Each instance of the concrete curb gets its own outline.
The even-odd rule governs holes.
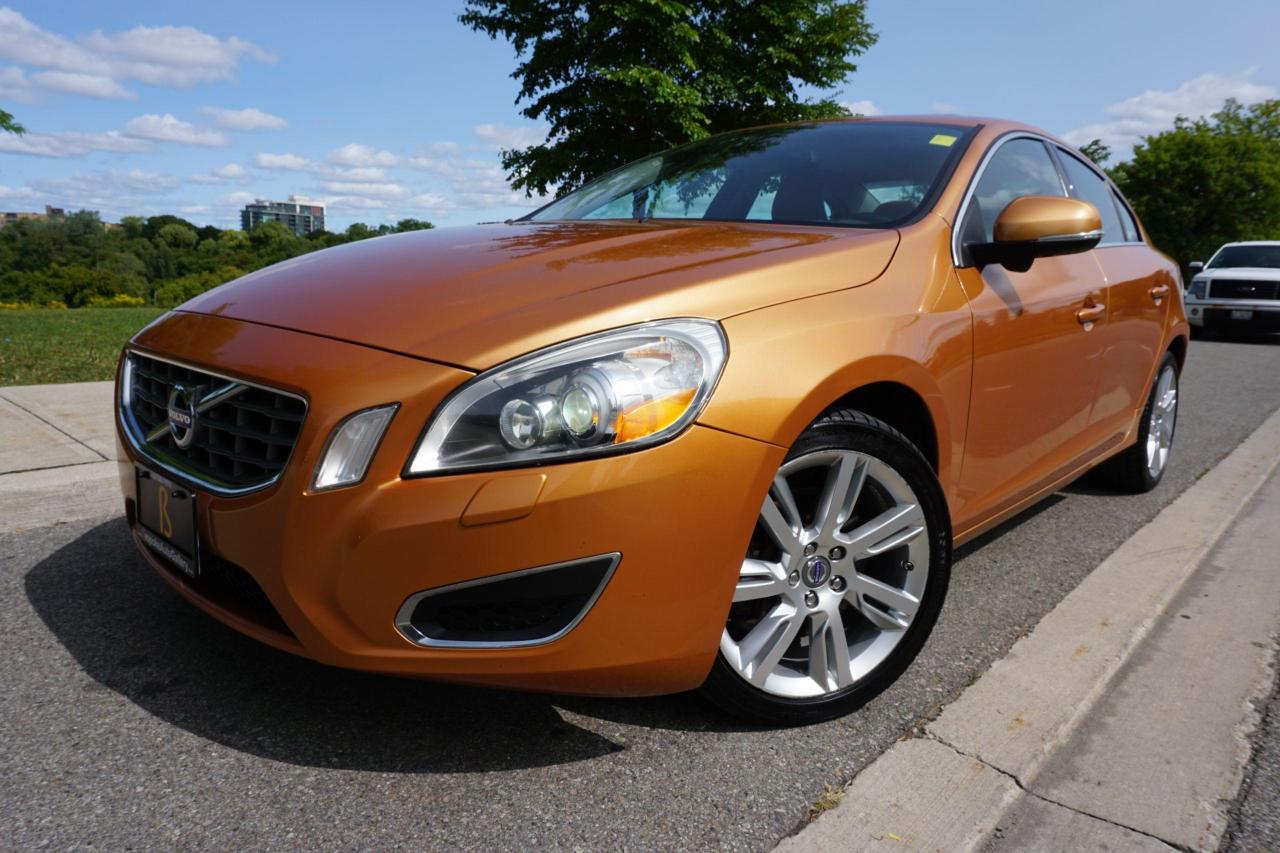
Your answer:
[[[1275,413],[1234,451],[1108,557],[1040,623],[926,727],[926,738],[900,742],[862,771],[847,788],[841,804],[780,845],[778,850],[971,850],[983,843],[1048,762],[1067,742],[1210,551],[1280,462],[1280,412]]]

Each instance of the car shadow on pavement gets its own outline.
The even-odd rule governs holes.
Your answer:
[[[973,554],[992,542],[997,540],[1026,522],[1056,505],[1067,498],[1063,493],[1066,488],[1045,497],[989,530],[955,548],[953,555],[953,564],[967,556]]]
[[[625,748],[612,740],[566,720],[553,697],[437,684],[359,673],[324,666],[266,647],[224,626],[181,599],[136,556],[122,518],[94,527],[31,569],[25,579],[26,594],[36,613],[90,677],[167,723],[230,748],[282,762],[315,767],[419,773],[477,772],[557,765],[600,757]],[[688,697],[679,697],[657,717],[698,716]],[[576,711],[591,717],[590,708],[614,704],[608,700],[573,700]]]

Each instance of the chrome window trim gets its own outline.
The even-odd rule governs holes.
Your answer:
[[[561,639],[573,630],[591,610],[611,580],[621,560],[620,551],[602,554],[489,576],[417,592],[407,598],[397,612],[395,622],[397,632],[405,639],[416,646],[424,648],[466,649],[514,649],[546,645]],[[525,576],[557,570],[584,563],[597,561],[608,557],[611,562],[598,587],[568,625],[553,634],[533,639],[507,642],[503,641],[455,641],[433,639],[424,635],[413,626],[411,617],[418,604],[425,598],[445,593]]]
[[[259,383],[230,376],[196,365],[157,355],[141,349],[130,347],[125,350],[121,374],[117,409],[122,427],[121,432],[130,446],[146,463],[187,483],[219,496],[230,497],[242,496],[266,489],[279,481],[291,460],[298,442],[294,444],[280,471],[263,483],[242,487],[237,487],[217,482],[182,465],[178,461],[157,455],[158,451],[147,443],[146,437],[132,412],[131,399],[133,356],[137,355],[208,375],[235,385],[255,388],[295,399],[303,404],[303,420],[299,427],[299,442],[310,403],[304,396]]]
[[[1017,139],[1032,139],[1040,142],[1046,146],[1045,154],[1057,175],[1063,198],[1070,197],[1061,169],[1054,158],[1051,147],[1057,143],[1038,133],[1022,130],[1016,130],[1005,133],[992,142],[972,175],[955,216],[951,242],[951,251],[953,264],[956,269],[968,268],[973,265],[963,263],[961,256],[961,242],[960,237],[963,232],[963,219],[980,180],[994,155],[1006,144]]]

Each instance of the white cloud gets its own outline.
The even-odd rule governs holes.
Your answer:
[[[1142,137],[1171,129],[1177,116],[1196,118],[1216,112],[1227,98],[1234,98],[1247,104],[1274,97],[1278,93],[1274,87],[1253,82],[1257,68],[1251,68],[1234,75],[1208,72],[1185,82],[1173,91],[1150,90],[1107,107],[1108,120],[1070,130],[1062,136],[1072,144],[1080,145],[1096,138],[1109,145],[1121,160]]]
[[[544,142],[549,131],[549,126],[540,124],[536,125],[510,126],[499,123],[484,123],[473,126],[473,132],[479,139],[484,140],[493,150],[512,150],[526,147]]]
[[[0,57],[25,66],[115,81],[115,87],[100,82],[93,87],[82,80],[78,89],[68,89],[68,78],[50,77],[50,88],[98,97],[120,97],[125,90],[121,82],[131,80],[160,87],[189,88],[197,84],[232,79],[241,61],[247,59],[270,63],[276,58],[257,45],[234,36],[222,39],[188,26],[136,27],[127,31],[108,33],[99,30],[73,39],[44,30],[13,9],[0,6]]]
[[[216,184],[230,181],[244,183],[251,179],[248,170],[236,163],[229,163],[215,168],[208,174],[201,174],[193,175],[188,178],[189,182],[200,184]]]
[[[268,153],[257,153],[254,159],[256,165],[261,168],[273,170],[304,171],[310,171],[314,169],[316,164],[304,157],[291,153],[276,154]]]
[[[456,203],[442,194],[435,192],[426,192],[406,200],[405,207],[411,209],[418,209],[433,212],[441,212],[453,210],[457,207]]]
[[[236,191],[220,197],[216,200],[220,205],[242,206],[256,200],[255,196],[251,193],[243,191]]]
[[[930,110],[932,113],[947,114],[957,114],[961,111],[959,107],[952,103],[944,101],[935,101],[930,104]]]
[[[99,210],[108,219],[131,214],[145,215],[150,211],[156,211],[157,201],[183,184],[173,175],[132,169],[127,172],[101,172],[67,175],[63,177],[38,179],[19,189],[19,195],[42,204],[49,204],[73,210]],[[159,205],[173,209],[169,201]]]
[[[323,181],[320,186],[326,192],[344,196],[358,196],[377,199],[392,199],[404,197],[409,193],[402,185],[393,182],[379,183],[332,181]]]
[[[389,151],[379,150],[367,145],[356,143],[352,143],[329,152],[327,160],[332,163],[341,166],[357,168],[362,167],[388,167],[396,165],[399,161],[398,157]]]
[[[27,77],[22,69],[15,67],[0,68],[0,99],[22,102],[31,102],[33,98],[33,85]]]
[[[151,151],[153,146],[141,140],[130,138],[116,131],[100,133],[69,132],[52,133],[29,133],[19,136],[6,134],[0,135],[0,153],[19,154],[55,158],[62,158],[83,156],[92,151],[102,151],[120,153],[141,153]]]
[[[127,89],[115,80],[106,75],[61,71],[43,71],[32,74],[31,81],[44,88],[60,92],[102,99],[137,99],[137,94]]]
[[[9,199],[34,199],[37,195],[31,188],[25,186],[16,188],[12,188],[4,185],[0,185],[0,198]]]
[[[264,130],[281,130],[288,126],[284,118],[264,112],[256,108],[249,108],[237,110],[212,107],[203,107],[201,112],[211,117],[217,126],[233,131],[246,132]]]
[[[262,152],[255,155],[255,164],[261,168],[279,170],[306,172],[335,181],[360,182],[382,182],[387,176],[387,167],[380,165],[336,165],[315,161],[294,153],[277,154]],[[398,158],[388,152],[377,150],[369,146],[353,144],[330,153],[328,159],[332,162],[352,164],[365,163],[398,163]]]
[[[360,181],[376,181],[384,179],[387,174],[387,169],[380,167],[365,167],[343,168],[318,167],[317,171],[339,180]]]
[[[229,137],[221,131],[196,126],[167,113],[163,115],[149,114],[140,116],[127,122],[123,129],[127,135],[150,140],[208,147],[219,147],[229,144]]]
[[[876,116],[881,114],[881,110],[870,100],[865,99],[852,102],[841,103],[841,105],[855,115]]]

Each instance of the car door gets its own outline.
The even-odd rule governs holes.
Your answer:
[[[1165,322],[1176,284],[1165,260],[1143,241],[1134,217],[1101,174],[1065,148],[1055,147],[1070,194],[1097,206],[1102,218],[1103,238],[1093,252],[1106,280],[1108,317],[1105,327],[1099,330],[1104,343],[1096,401],[1090,421],[1118,440],[1128,432],[1136,412],[1145,404],[1153,372],[1163,348]]]
[[[979,269],[970,261],[964,245],[992,241],[995,220],[1008,203],[1024,195],[1068,195],[1046,142],[1035,136],[1017,135],[1003,138],[987,156],[965,199],[954,251],[959,279],[972,307],[974,326],[973,377],[969,425],[956,509],[957,531],[964,531],[971,522],[1012,507],[1055,478],[1077,468],[1099,442],[1089,423],[1099,377],[1106,325],[1105,288],[1100,268],[1090,252],[1037,259],[1026,272],[1014,272],[993,263]]]

